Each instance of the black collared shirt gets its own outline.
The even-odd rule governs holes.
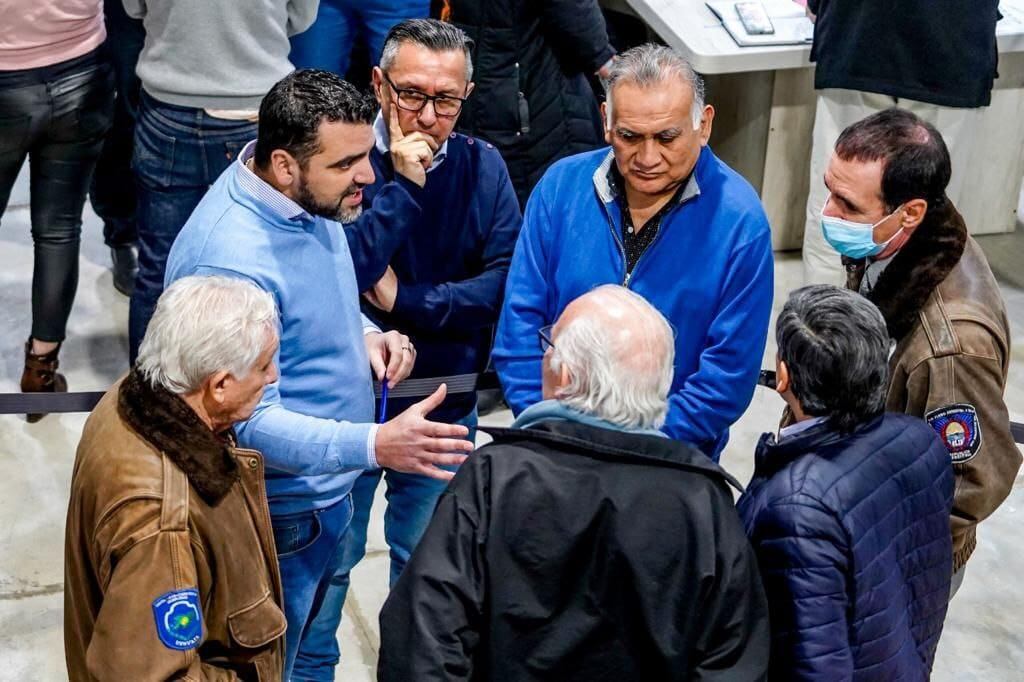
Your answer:
[[[622,241],[626,262],[626,274],[631,273],[640,258],[653,242],[659,232],[661,223],[665,216],[681,202],[685,189],[690,181],[690,176],[684,180],[667,203],[639,229],[635,228],[629,208],[624,187],[624,179],[613,161],[606,177],[616,196],[616,202],[620,208],[622,227]]]

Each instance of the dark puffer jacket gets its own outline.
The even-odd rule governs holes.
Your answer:
[[[773,433],[763,436],[757,450],[754,478],[737,505],[756,553],[769,602],[772,633],[770,680],[927,680],[947,609],[951,574],[951,543],[948,517],[953,495],[953,474],[947,449],[922,419],[887,413],[859,427],[854,433],[843,437],[822,423],[776,443]]]
[[[475,43],[473,55],[476,89],[460,115],[458,130],[494,143],[504,157],[521,206],[546,169],[560,158],[596,148],[604,143],[598,104],[586,78],[607,62],[614,53],[597,0],[450,0],[451,21],[465,31]]]

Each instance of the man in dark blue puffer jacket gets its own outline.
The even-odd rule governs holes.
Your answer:
[[[777,390],[785,398],[794,421],[776,434],[764,434],[757,448],[754,478],[737,505],[758,559],[769,602],[772,629],[771,680],[924,680],[929,677],[947,606],[952,568],[949,517],[953,492],[953,474],[946,448],[925,421],[911,416],[883,413],[888,381],[889,339],[883,317],[872,303],[848,291],[821,285],[796,290],[789,298],[777,322]]]

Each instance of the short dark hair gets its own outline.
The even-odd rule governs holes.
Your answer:
[[[833,428],[845,433],[852,431],[860,424],[882,412],[888,388],[889,373],[888,360],[890,341],[882,314],[874,304],[857,293],[830,285],[811,285],[791,293],[776,323],[776,337],[779,357],[788,367],[791,391],[807,415],[827,417]]]
[[[362,124],[371,124],[376,113],[377,104],[375,99],[333,73],[314,69],[304,69],[293,72],[276,83],[262,100],[259,112],[258,135],[253,160],[258,167],[264,167],[269,163],[271,154],[276,149],[283,149],[293,156],[303,167],[319,148],[318,128],[323,121]]]
[[[944,203],[946,190],[951,174],[950,155],[941,134],[930,124],[909,111],[898,108],[890,108],[872,115],[848,127],[839,135],[834,151],[840,159],[870,162],[881,160],[884,167],[881,185],[882,199],[888,211],[893,211],[902,203],[916,198],[926,199],[930,208]]]
[[[462,51],[466,60],[466,82],[471,81],[473,72],[472,55],[473,41],[457,26],[434,19],[417,18],[405,20],[392,27],[386,36],[380,57],[380,68],[386,72],[392,65],[401,44],[408,42],[423,46],[434,52]]]

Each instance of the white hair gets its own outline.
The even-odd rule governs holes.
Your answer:
[[[196,391],[209,376],[219,371],[226,371],[237,378],[244,378],[251,372],[260,356],[278,335],[278,313],[273,297],[250,281],[219,276],[189,276],[175,281],[161,295],[140,347],[136,368],[152,385],[162,387],[180,396]]]
[[[606,127],[611,130],[612,122],[613,92],[618,83],[629,83],[646,88],[662,85],[669,80],[675,78],[680,80],[691,88],[693,95],[691,114],[693,130],[699,129],[705,106],[705,89],[703,80],[686,59],[667,46],[648,43],[625,51],[615,59],[610,67],[607,82],[606,113]]]
[[[608,313],[610,305],[595,305],[595,315],[580,314],[560,329],[550,357],[550,369],[557,374],[566,368],[570,382],[556,391],[556,399],[567,406],[626,428],[660,428],[664,423],[668,408],[668,394],[673,380],[674,342],[671,328],[662,315],[639,295],[617,285],[604,285],[584,296],[611,297],[608,303],[620,303],[619,310],[626,307],[629,318],[627,322]]]

